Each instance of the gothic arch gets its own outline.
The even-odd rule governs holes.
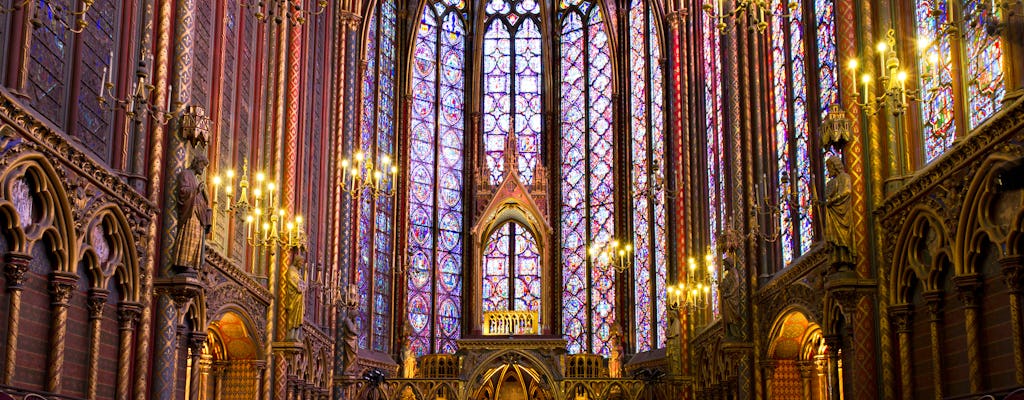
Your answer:
[[[47,237],[52,247],[50,250],[58,259],[56,271],[74,273],[77,267],[76,235],[71,205],[59,173],[41,153],[27,153],[13,161],[0,181],[3,183],[4,213],[13,218],[9,221],[14,232],[11,251],[29,254],[35,242]],[[17,182],[23,177],[28,179],[34,187],[30,187],[29,199],[39,201],[30,208],[35,213],[35,206],[40,208],[38,216],[32,215],[32,221],[21,221],[18,212],[18,205],[13,197],[18,193]]]
[[[135,302],[141,301],[140,284],[140,266],[135,240],[123,211],[115,205],[107,205],[96,213],[89,224],[85,225],[85,233],[79,240],[78,246],[81,253],[79,258],[90,260],[90,277],[95,287],[100,288],[108,287],[110,279],[116,279],[116,283],[122,291],[120,301]],[[93,237],[95,229],[97,233],[102,234],[102,238]],[[108,241],[102,245],[96,241],[101,239]],[[108,253],[104,258],[99,255],[104,252]],[[109,245],[107,249],[102,248]]]
[[[256,360],[260,360],[265,358],[264,351],[265,343],[261,343],[258,333],[259,331],[252,318],[244,308],[231,302],[212,313],[207,315],[209,322],[206,329],[209,332],[214,331],[222,343],[233,340],[241,340],[242,338],[233,336],[229,337],[224,337],[224,332],[221,331],[220,323],[227,317],[231,323],[235,323],[235,320],[239,321],[243,332],[250,341],[254,351],[251,359]]]
[[[941,274],[943,270],[943,260],[949,260],[948,250],[943,249],[950,244],[949,235],[941,221],[941,217],[933,210],[923,207],[917,207],[911,210],[897,237],[893,261],[890,267],[890,292],[893,297],[893,304],[904,304],[909,303],[911,285],[915,277],[920,281],[924,290],[935,290],[941,285]],[[932,253],[926,253],[932,256],[932,260],[922,259],[921,255],[917,250],[923,245],[928,247],[924,250]],[[929,232],[936,235],[930,244],[929,238],[925,237]]]
[[[1020,207],[1022,198],[1020,190],[1007,193],[997,193],[995,186],[995,177],[1001,170],[1001,165],[1005,162],[1012,160],[1013,156],[1006,154],[996,154],[984,160],[973,175],[973,179],[969,183],[960,208],[960,213],[957,225],[955,242],[953,247],[955,272],[957,276],[976,273],[977,260],[986,239],[999,248],[1003,256],[1011,254],[1017,251],[1010,244],[1021,232],[1024,207]],[[1016,198],[1018,210],[1000,209],[1010,207]],[[1007,200],[1010,204],[1001,204],[999,200]],[[998,215],[1002,210],[1007,214]]]
[[[515,350],[496,351],[480,361],[472,372],[467,377],[468,386],[466,392],[472,397],[478,392],[483,389],[488,381],[488,379],[484,379],[487,372],[491,369],[505,365],[509,365],[502,359],[516,358],[520,361],[516,365],[524,365],[533,370],[538,372],[538,381],[543,384],[550,390],[552,395],[557,397],[556,389],[554,384],[559,373],[553,369],[557,366],[548,363],[538,357],[534,353]]]

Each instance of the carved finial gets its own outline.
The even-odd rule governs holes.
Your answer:
[[[514,130],[510,130],[507,136],[504,151],[504,165],[507,174],[517,170],[518,150],[517,138]]]

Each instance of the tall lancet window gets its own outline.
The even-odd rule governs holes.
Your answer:
[[[614,270],[607,259],[591,259],[588,255],[588,245],[605,244],[612,240],[614,232],[614,195],[611,83],[612,68],[608,38],[597,2],[575,0],[562,2],[561,20],[561,219],[563,294],[563,329],[570,353],[589,352],[608,356],[611,326],[615,321],[615,305]]]
[[[484,249],[483,282],[483,312],[508,310],[540,312],[541,296],[540,251],[537,240],[531,232],[517,222],[508,222],[492,232]]]
[[[385,352],[389,351],[392,290],[392,259],[393,205],[389,198],[383,196],[375,198],[371,190],[365,190],[357,196],[357,220],[356,280],[361,296],[356,322],[360,332],[359,347]],[[394,154],[394,98],[396,9],[394,0],[381,0],[368,22],[364,58],[366,67],[362,84],[363,94],[361,128],[357,148],[369,156],[377,159]]]
[[[508,133],[515,133],[518,149],[517,170],[525,185],[532,184],[534,170],[538,165],[541,141],[541,59],[540,6],[537,0],[488,0],[485,8],[486,20],[483,47],[483,127],[484,147],[491,184],[498,184],[511,167],[505,165],[503,154]]]
[[[707,179],[709,249],[716,250],[721,233],[725,230],[726,201],[725,176],[726,164],[723,114],[721,48],[720,33],[716,27],[717,21],[707,13],[701,13],[702,50],[701,54],[704,75],[705,121],[705,147]],[[712,298],[712,314],[718,317],[719,305],[717,294],[717,288],[713,287]],[[692,258],[702,259],[699,254]]]
[[[786,266],[809,249],[813,238],[812,212],[810,191],[811,183],[811,158],[809,134],[808,83],[806,65],[807,56],[803,7],[802,2],[791,3],[786,0],[772,0],[773,13],[787,17],[771,16],[771,56],[773,115],[775,155],[775,174],[776,196],[768,201],[777,201],[780,209],[778,216],[782,262]],[[797,4],[793,11],[788,8],[790,4]]]
[[[949,1],[917,0],[915,13],[916,31],[919,38],[931,43],[919,58],[918,66],[921,79],[922,98],[921,105],[925,162],[930,162],[950,148],[957,136],[967,132],[956,132],[954,104],[966,104],[966,129],[974,129],[998,110],[1005,93],[1001,43],[998,35],[988,35],[986,21],[991,18],[1001,18],[1001,10],[989,6],[987,11],[982,12],[979,8],[986,7],[986,2],[979,0],[962,0],[963,14],[972,17],[968,19],[950,17]],[[966,99],[954,99],[954,74],[959,74]],[[959,24],[953,32],[959,31],[963,36],[963,41],[951,40],[948,24]],[[959,56],[965,68],[954,68],[955,55]]]
[[[411,115],[409,204],[410,226],[409,230],[408,315],[413,330],[411,341],[413,351],[418,355],[429,353],[453,353],[456,349],[455,340],[459,338],[460,328],[463,244],[462,240],[463,220],[464,88],[465,23],[461,0],[443,0],[424,6],[415,44],[412,73],[412,88],[413,98]]]
[[[666,202],[663,182],[665,174],[665,152],[663,72],[660,62],[661,52],[660,38],[653,1],[648,0],[633,0],[628,13],[629,55],[629,96],[631,117],[629,126],[631,169],[630,181],[633,191],[631,195],[634,256],[633,273],[634,287],[635,341],[637,352],[664,347],[666,326],[667,229]]]

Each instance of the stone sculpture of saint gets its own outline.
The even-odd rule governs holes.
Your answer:
[[[356,313],[356,306],[346,306],[346,312],[341,321],[341,330],[342,362],[343,370],[345,374],[352,372],[356,363],[358,355],[358,330],[355,323]]]
[[[402,377],[408,379],[415,378],[417,367],[417,361],[415,353],[412,348],[412,339],[413,331],[410,323],[406,322],[404,329],[404,337],[402,343]]]
[[[210,208],[205,186],[200,178],[209,163],[205,155],[200,153],[193,158],[188,168],[178,174],[176,186],[177,234],[173,244],[171,256],[171,265],[177,273],[187,272],[195,273],[201,265],[205,238],[211,227],[212,212]]]
[[[612,325],[609,341],[610,354],[608,361],[608,372],[610,378],[621,378],[622,374],[623,354],[623,346],[621,329],[618,324]]]
[[[835,157],[829,157],[825,162],[830,178],[826,183],[825,192],[825,237],[831,261],[834,266],[841,266],[853,264],[853,238],[850,220],[851,202],[851,178],[841,160]]]
[[[296,254],[293,259],[292,266],[286,270],[284,280],[283,312],[284,330],[287,339],[295,341],[301,340],[301,328],[304,317],[304,294],[306,286],[302,279],[301,270],[305,263],[304,257],[300,254]]]

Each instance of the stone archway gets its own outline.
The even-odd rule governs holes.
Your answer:
[[[773,326],[767,356],[769,360],[765,386],[772,400],[797,400],[801,399],[820,400],[827,398],[828,394],[824,357],[827,354],[820,325],[808,319],[807,314],[799,310],[793,309],[783,314]]]
[[[251,323],[244,315],[228,310],[217,320],[210,322],[207,328],[207,341],[203,347],[200,359],[200,370],[204,374],[199,391],[199,399],[251,399],[260,397],[265,386],[262,380],[264,364],[261,344],[255,336]]]
[[[553,398],[549,390],[542,384],[541,372],[532,367],[516,363],[507,363],[490,368],[482,375],[484,382],[476,391],[470,399],[477,400],[549,400]]]

